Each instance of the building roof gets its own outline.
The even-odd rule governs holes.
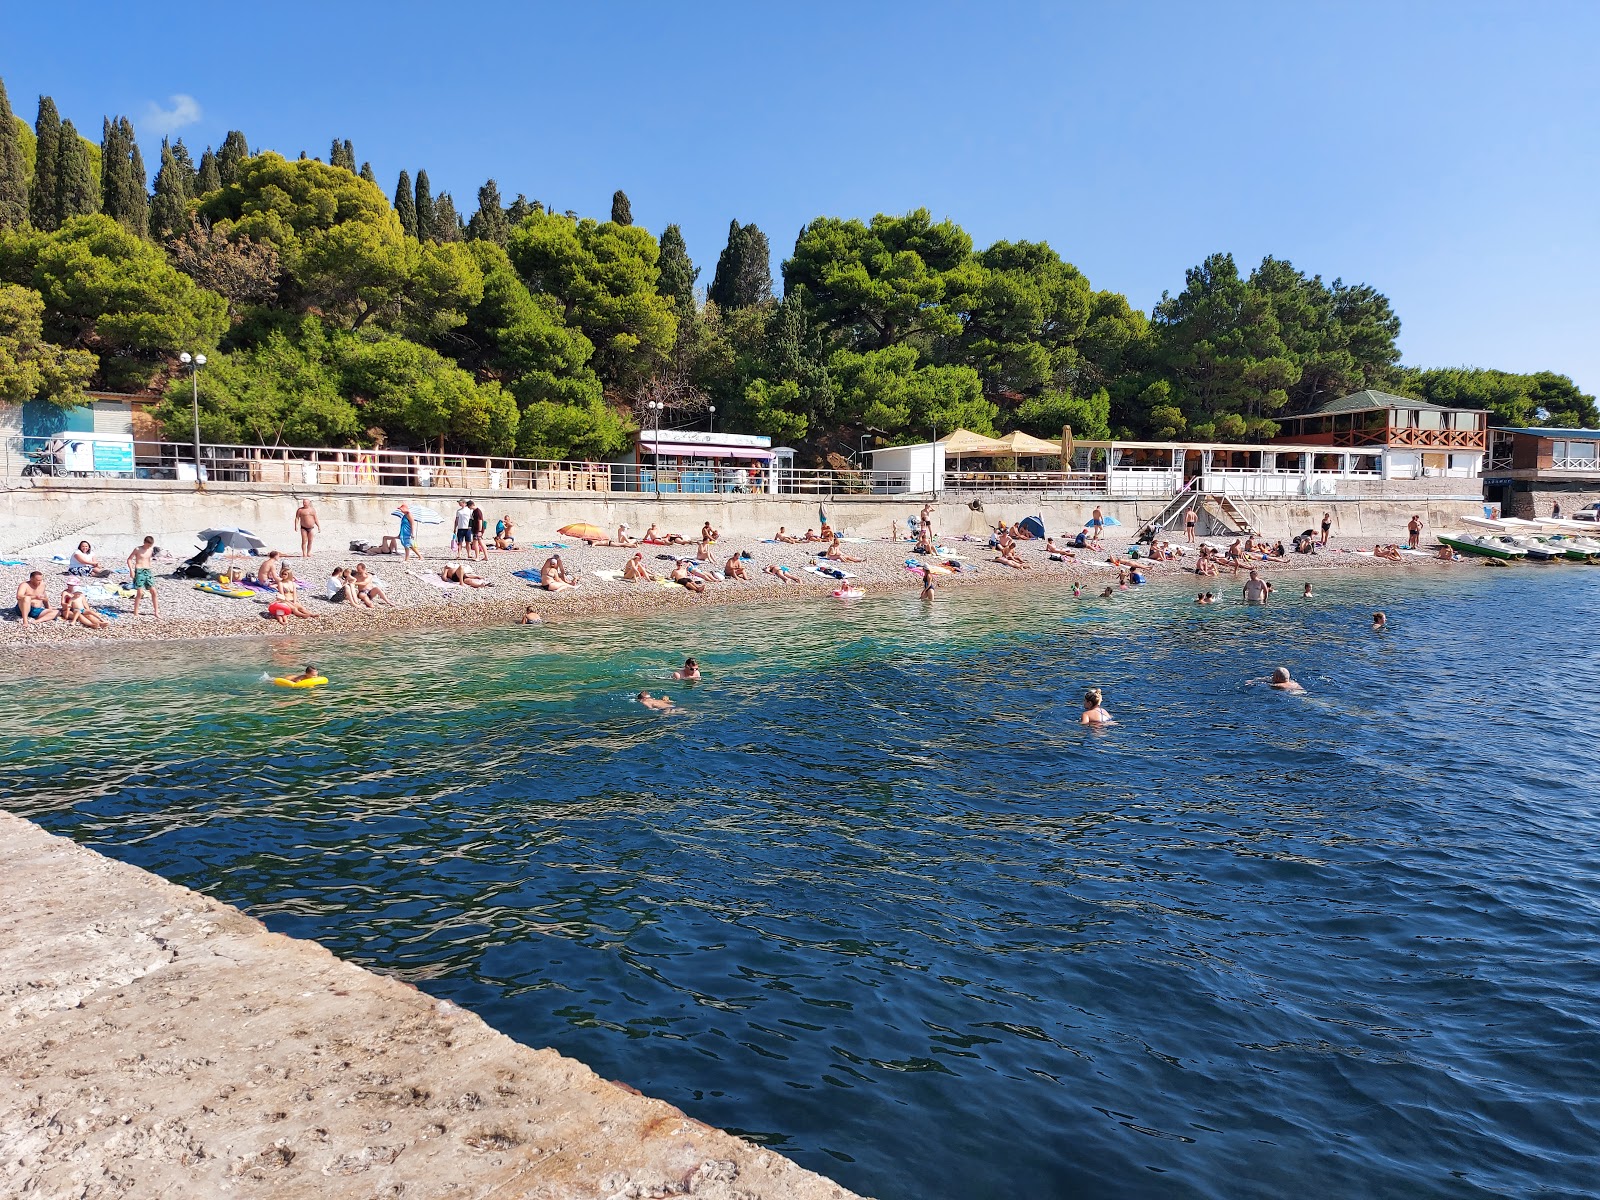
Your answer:
[[[1457,411],[1423,400],[1401,396],[1372,389],[1366,389],[1355,393],[1323,402],[1310,409],[1304,416],[1323,415],[1334,413],[1380,410],[1400,408],[1440,411]]]
[[[1600,441],[1600,429],[1574,429],[1547,427],[1524,428],[1516,427],[1496,427],[1495,432],[1527,435],[1545,438],[1568,440],[1581,440]]]

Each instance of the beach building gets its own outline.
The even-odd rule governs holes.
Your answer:
[[[627,475],[640,491],[697,494],[770,492],[778,489],[779,477],[793,474],[794,450],[783,447],[773,449],[770,436],[705,431],[644,429],[635,434],[633,455],[620,463],[635,468]]]
[[[4,446],[1,473],[7,478],[19,478],[25,473],[134,478],[140,449],[147,450],[159,437],[145,409],[159,397],[105,392],[91,392],[88,403],[65,409],[44,401],[0,405],[0,443]]]
[[[1416,399],[1368,389],[1321,403],[1302,415],[1279,418],[1281,435],[1278,441],[1322,448],[1327,454],[1344,453],[1346,457],[1376,457],[1379,475],[1383,480],[1476,479],[1481,476],[1487,441],[1486,430],[1488,414],[1485,410],[1449,408]]]
[[[1564,516],[1600,500],[1600,430],[1580,429],[1502,427],[1489,430],[1489,461],[1484,480],[1485,503],[1499,508],[1502,515],[1526,519],[1550,516],[1558,504]]]

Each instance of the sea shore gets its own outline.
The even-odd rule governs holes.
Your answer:
[[[664,575],[678,556],[693,556],[694,545],[593,546],[537,530],[530,535],[543,547],[489,552],[488,561],[469,564],[490,586],[441,588],[437,583],[440,567],[459,560],[447,551],[442,527],[425,527],[424,561],[317,548],[310,558],[287,557],[314,619],[291,618],[284,628],[268,617],[265,600],[234,598],[196,591],[195,581],[171,576],[180,559],[157,568],[161,616],[152,616],[147,596],[134,616],[129,598],[110,603],[118,615],[101,631],[54,621],[23,628],[12,606],[0,626],[0,650],[15,657],[118,642],[226,637],[264,637],[302,644],[310,655],[319,639],[331,635],[510,625],[531,605],[546,623],[685,607],[829,597],[842,581],[807,570],[826,547],[724,537],[711,546],[711,562],[719,571],[729,557],[744,552],[748,580],[726,579],[706,583],[701,595],[679,586],[605,578],[596,572],[617,572],[637,550],[652,573]],[[961,572],[935,576],[939,598],[970,588],[1031,587],[1062,589],[1081,582],[1086,597],[1118,584],[1119,560],[1127,561],[1131,534],[1110,530],[1101,546],[1055,562],[1039,540],[1018,543],[1027,570],[1003,565],[981,539],[939,540],[947,554],[928,558],[936,563],[953,556],[963,564]],[[1274,590],[1280,599],[1300,592],[1300,582],[1333,572],[1473,569],[1473,563],[1441,565],[1428,554],[1411,553],[1399,563],[1372,557],[1370,547],[1335,538],[1315,554],[1249,560],[1269,582],[1293,574],[1296,584]],[[884,538],[845,541],[843,552],[862,561],[831,563],[869,598],[919,593],[922,576],[905,564],[922,561],[911,542]],[[1172,541],[1185,552],[1177,561],[1139,560],[1148,581],[1213,591],[1223,603],[1236,600],[1246,572],[1222,567],[1214,578],[1194,574],[1196,546],[1184,544],[1180,533]],[[394,604],[370,609],[323,599],[331,570],[365,561]],[[69,581],[63,562],[43,558],[0,568],[0,588],[8,601],[31,569],[42,570],[53,602]],[[551,553],[559,553],[579,585],[557,593],[547,592],[513,573],[537,570]],[[766,571],[767,566],[787,566],[789,583]],[[254,570],[261,558],[237,559],[242,570]],[[1049,531],[1059,545],[1076,531]],[[1224,550],[1232,538],[1200,539]],[[121,564],[112,546],[101,561]]]

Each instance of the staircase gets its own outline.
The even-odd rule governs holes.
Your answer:
[[[1216,494],[1208,498],[1215,501],[1218,509],[1222,516],[1233,525],[1235,532],[1249,534],[1257,532],[1257,527],[1254,516],[1242,501],[1232,499],[1223,494]]]
[[[1142,525],[1135,535],[1134,542],[1143,542],[1152,538],[1178,519],[1187,509],[1203,500],[1203,496],[1191,486],[1186,486],[1153,518]]]

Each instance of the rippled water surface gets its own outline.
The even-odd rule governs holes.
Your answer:
[[[335,686],[305,694],[262,685],[302,653],[249,642],[125,649],[94,663],[73,660],[3,699],[9,805],[56,831],[239,905],[271,925],[459,1002],[518,1039],[560,1051],[878,1197],[1585,1196],[1600,1183],[1600,651],[1600,571],[1559,567],[1331,581],[1315,602],[1198,610],[1180,593],[1146,589],[1103,604],[1056,594],[944,595],[931,614],[909,599],[836,602],[321,646],[316,660]],[[1081,688],[1095,683],[1121,724],[1100,734],[1075,725]],[[1302,698],[1246,683],[1282,662],[1309,686]],[[662,718],[629,701],[639,687],[670,690],[687,712]],[[663,677],[685,652],[700,657],[708,679],[685,687]],[[1373,607],[1390,612],[1389,633],[1368,632]]]

